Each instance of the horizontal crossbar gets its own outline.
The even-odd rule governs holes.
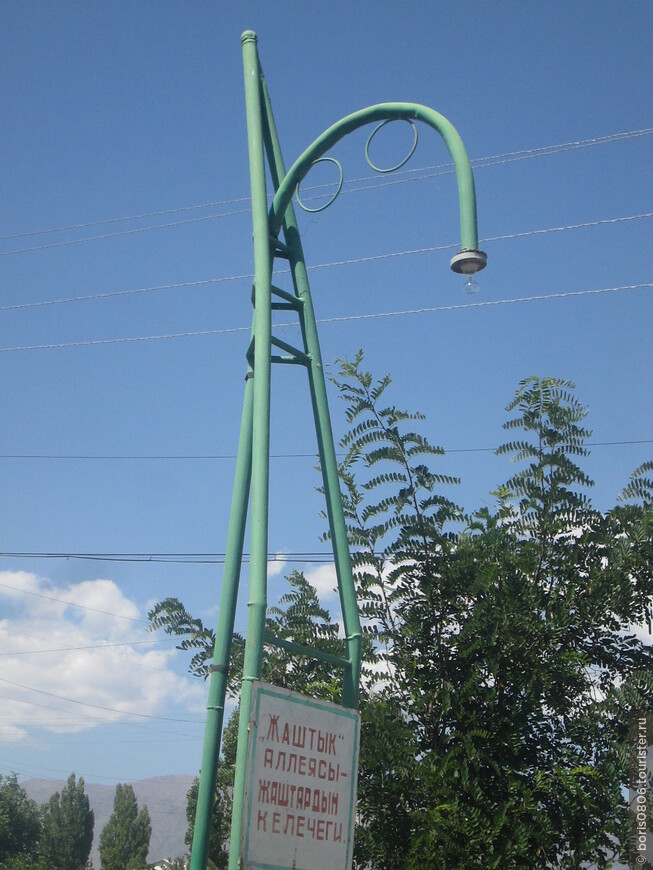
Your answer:
[[[296,309],[302,308],[303,301],[298,297],[271,284],[271,290],[272,294],[281,298],[290,305]]]
[[[299,361],[307,365],[310,365],[311,359],[307,354],[284,341],[273,336],[271,338],[271,344],[276,347],[287,352]]]

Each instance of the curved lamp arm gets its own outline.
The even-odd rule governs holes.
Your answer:
[[[478,250],[478,238],[475,188],[471,165],[461,138],[451,123],[443,116],[431,108],[419,104],[399,102],[391,102],[370,106],[342,118],[322,133],[300,156],[292,165],[279,186],[271,206],[269,216],[270,231],[275,237],[280,230],[286,210],[297,186],[308,173],[313,163],[324,155],[332,146],[349,133],[369,123],[390,120],[422,121],[441,135],[449,151],[455,167],[459,197],[461,233],[461,252],[452,258],[451,267],[454,271],[473,274],[486,266],[486,254]]]

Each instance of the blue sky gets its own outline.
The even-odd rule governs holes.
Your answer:
[[[0,8],[0,97],[3,117],[0,239],[0,548],[3,553],[224,553],[243,384],[253,265],[240,33],[255,29],[287,165],[325,128],[346,113],[380,101],[403,100],[431,105],[456,125],[475,164],[481,246],[489,254],[478,295],[468,297],[447,264],[459,239],[456,188],[442,141],[425,127],[404,173],[375,177],[364,160],[365,133],[349,137],[332,152],[344,166],[345,184],[338,202],[320,215],[300,215],[317,316],[328,321],[319,328],[325,362],[363,350],[370,370],[393,375],[392,401],[427,414],[424,434],[449,451],[439,468],[463,478],[454,496],[470,510],[493,502],[489,492],[512,473],[509,461],[484,450],[502,443],[505,409],[520,379],[535,373],[572,379],[587,406],[594,447],[585,467],[595,480],[594,503],[611,507],[632,470],[651,455],[651,221],[653,184],[650,39],[653,7],[642,2],[456,3],[285,3],[150,2],[4,2]],[[145,613],[152,602],[173,595],[213,625],[221,580],[221,565],[0,557],[0,770],[27,777],[77,774],[97,783],[199,770],[206,686],[185,676],[185,656],[145,632]],[[272,453],[297,455],[272,460],[270,540],[271,553],[324,552],[308,393],[301,372],[285,367],[273,371]],[[411,130],[400,123],[381,132],[372,147],[378,163],[395,163],[410,144]],[[329,565],[306,564],[335,611]],[[320,195],[333,177],[321,166],[303,184],[306,197]],[[270,570],[270,598],[282,593],[284,568],[277,562]],[[335,436],[346,428],[341,402],[331,397]],[[572,294],[517,303],[515,299]]]

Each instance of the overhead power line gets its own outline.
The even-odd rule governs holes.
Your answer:
[[[208,215],[192,218],[188,218],[168,223],[112,232],[76,239],[47,243],[40,245],[0,252],[0,257],[46,250],[80,244],[80,243],[110,239],[174,227],[243,214],[250,213],[248,208],[235,211]]]
[[[156,639],[145,641],[138,641],[115,643],[99,644],[76,646],[70,646],[42,649],[19,650],[9,651],[0,651],[0,657],[8,657],[71,651],[85,651],[100,652],[105,649],[119,647],[130,647],[140,645],[155,645],[162,642]],[[117,659],[121,662],[125,659]]]
[[[481,168],[550,155],[647,136],[653,134],[653,127],[551,145],[502,153],[470,160],[474,168]],[[0,241],[72,231],[125,222],[164,216],[209,208],[213,208],[251,201],[248,195],[203,203],[145,212],[130,215],[9,234],[0,237]],[[399,170],[394,173],[395,178],[402,176],[413,176],[421,173],[442,170],[452,171],[453,163],[447,163]],[[351,179],[348,184],[357,184],[373,181],[381,182],[376,186],[386,186],[387,181],[380,181],[378,174]],[[332,183],[304,187],[305,192],[332,187]],[[212,219],[250,211],[248,208],[230,213],[214,215],[201,219]],[[147,229],[159,229],[180,224],[176,223],[146,228]],[[85,241],[92,239],[81,239],[76,242]],[[106,238],[106,235],[92,238]],[[362,189],[373,189],[371,186]]]
[[[194,739],[195,735],[183,732],[177,729],[173,730],[163,727],[154,727],[148,723],[132,721],[117,720],[94,714],[88,710],[76,710],[80,718],[76,718],[77,723],[83,726],[92,727],[96,724],[109,724],[147,732],[148,737],[153,734],[165,734],[175,736],[185,736]],[[3,700],[23,705],[52,711],[65,713],[69,715],[73,712],[65,710],[60,706],[45,702],[8,695],[3,692],[0,696]],[[195,724],[194,722],[184,724]]]
[[[63,647],[35,650],[21,650],[6,652],[1,652],[0,656],[7,656],[13,658],[29,655],[41,654],[50,655],[53,653],[86,651],[89,654],[98,656],[105,659],[118,662],[122,664],[127,664],[131,667],[137,667],[169,674],[171,673],[169,669],[152,665],[142,661],[136,661],[132,659],[126,659],[118,656],[104,655],[100,651],[106,647],[94,645],[96,646]],[[182,679],[192,681],[191,675],[182,675]],[[122,646],[128,646],[131,644],[119,644]]]
[[[522,297],[438,306],[404,310],[338,316],[317,319],[317,324],[326,324],[377,319],[475,309],[517,304],[601,295],[653,287],[653,283],[638,283],[611,287],[537,295]],[[213,329],[154,335],[85,340],[70,342],[27,345],[0,348],[0,353],[40,350],[50,350],[168,340],[182,338],[223,335],[247,332],[251,332],[251,326],[241,326],[229,328]],[[297,323],[286,322],[273,325],[276,330],[296,327]]]
[[[0,652],[0,657],[19,657],[29,655],[58,653],[63,652],[76,652],[83,651],[107,659],[132,666],[168,673],[169,669],[152,665],[142,661],[136,661],[117,656],[103,654],[103,651],[117,647],[154,646],[166,641],[156,638],[150,640],[99,644],[67,646],[43,649],[26,649]],[[16,630],[12,624],[10,637],[19,636],[40,640],[44,642],[55,643],[46,638],[40,637]],[[184,679],[193,681],[190,676],[184,675]]]
[[[135,667],[167,674],[169,675],[173,672],[169,668],[153,665],[143,661],[138,661],[114,655],[107,655],[102,653],[103,646],[93,645],[95,646],[62,647],[37,650],[20,650],[0,653],[0,656],[7,656],[13,658],[36,654],[45,655],[52,655],[53,653],[72,652],[83,652],[108,660],[117,662],[122,665],[127,665],[131,668]],[[186,674],[177,676],[177,677],[190,683],[194,682],[193,676]],[[120,644],[120,646],[128,646],[131,644]],[[109,644],[105,646],[116,646]]]
[[[7,453],[0,455],[0,460],[51,460],[74,461],[173,461],[177,460],[186,461],[199,461],[236,460],[237,454],[83,454]],[[638,439],[634,440],[620,440],[588,442],[585,446],[592,447],[637,445],[653,443],[653,439]],[[318,460],[318,455],[316,451],[312,453],[270,453],[270,459],[310,459],[314,461]],[[495,452],[497,448],[493,447],[469,447],[467,448],[444,448],[444,454]],[[339,452],[335,456],[345,456],[345,452]]]
[[[95,704],[56,694],[4,678],[0,677],[0,682],[48,697],[86,707],[120,714],[124,716],[130,716],[143,719],[185,723],[186,724],[199,724],[199,720],[160,716],[126,711],[108,706]]]
[[[13,310],[33,308],[54,305],[84,302],[190,287],[195,287],[241,280],[252,280],[254,276],[253,272],[198,280],[164,284],[85,295],[77,295],[51,300],[44,300],[0,306],[0,312]],[[597,220],[568,225],[544,228],[483,238],[478,241],[483,244],[490,242],[503,241],[575,230],[646,219],[653,217],[653,212]],[[454,242],[443,245],[432,246],[310,265],[306,266],[309,271],[353,265],[400,257],[440,252],[457,248],[459,243]],[[289,269],[275,270],[275,275],[290,274]]]
[[[148,624],[146,620],[115,613],[92,607],[68,600],[59,598],[8,584],[0,583],[0,587],[14,591],[59,603],[63,603],[69,606],[133,622]]]
[[[116,562],[152,562],[194,564],[224,564],[226,553],[101,553],[79,552],[42,552],[0,552],[0,558],[61,560],[59,559]],[[333,562],[333,555],[329,552],[316,552],[312,553],[292,553],[268,556],[268,563],[328,564]],[[33,594],[27,590],[0,583],[1,587]],[[49,596],[40,596],[66,604],[73,604],[63,599],[52,598]],[[249,553],[243,553],[243,563],[249,563]],[[98,611],[105,614],[121,618],[119,614],[112,614],[105,611]],[[143,622],[147,620],[134,620]],[[93,610],[95,608],[83,608]]]
[[[153,558],[154,554],[114,554],[52,553],[11,553],[7,552],[2,555],[7,558],[81,559],[90,559],[94,561],[127,561],[150,562],[157,561]],[[36,597],[83,610],[101,614],[111,617],[149,625],[148,620],[128,616],[80,604],[71,600],[49,595],[9,584],[0,582],[0,588]],[[306,562],[315,557],[314,561],[326,554],[320,553],[287,554],[269,554],[267,562],[284,562],[289,561]],[[225,554],[185,554],[191,557],[206,555],[210,557],[215,556],[214,561],[223,562]],[[184,554],[159,554],[163,556],[174,556],[176,561],[180,561],[184,558]],[[243,555],[244,560],[249,559],[249,553]]]
[[[0,241],[4,241],[41,235],[72,231],[94,227],[169,215],[244,202],[250,203],[250,196],[242,196],[186,206],[182,206],[161,210],[157,210],[112,218],[108,218],[87,222],[21,232],[0,236]],[[237,214],[242,213],[238,210]]]
[[[175,735],[182,735],[183,732],[175,730],[170,730],[163,728],[154,728],[147,724],[140,722],[126,722],[122,720],[109,719],[105,717],[98,716],[86,711],[78,711],[83,718],[77,720],[79,724],[92,727],[91,723],[116,725],[124,727],[146,731],[150,734],[155,733]],[[58,712],[64,712],[61,707],[22,698],[18,698],[2,693],[0,697],[6,701],[10,701],[14,703],[37,707]],[[196,735],[184,734],[188,737],[193,737]]]
[[[4,311],[47,306],[52,305],[90,301],[166,290],[200,286],[253,278],[253,274],[248,274],[219,277],[207,279],[181,282],[108,292],[90,295],[70,297],[52,300],[44,300],[28,303],[21,303],[10,305],[0,306],[0,312]]]

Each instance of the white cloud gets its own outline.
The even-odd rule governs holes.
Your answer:
[[[267,562],[267,574],[268,578],[280,575],[284,570],[287,564],[283,553],[275,553],[274,557]]]
[[[27,731],[9,724],[0,723],[0,745],[21,742],[27,737]]]
[[[337,575],[334,563],[328,563],[304,572],[305,578],[316,590],[321,602],[337,596]]]
[[[0,572],[0,609],[8,615],[0,621],[0,698],[0,743],[14,743],[27,740],[35,727],[58,733],[74,733],[115,721],[144,722],[142,714],[149,716],[163,715],[186,719],[203,710],[206,694],[199,682],[175,672],[172,667],[177,651],[173,648],[142,642],[158,640],[147,632],[143,614],[112,580],[100,579],[59,586],[44,578],[24,572]]]

